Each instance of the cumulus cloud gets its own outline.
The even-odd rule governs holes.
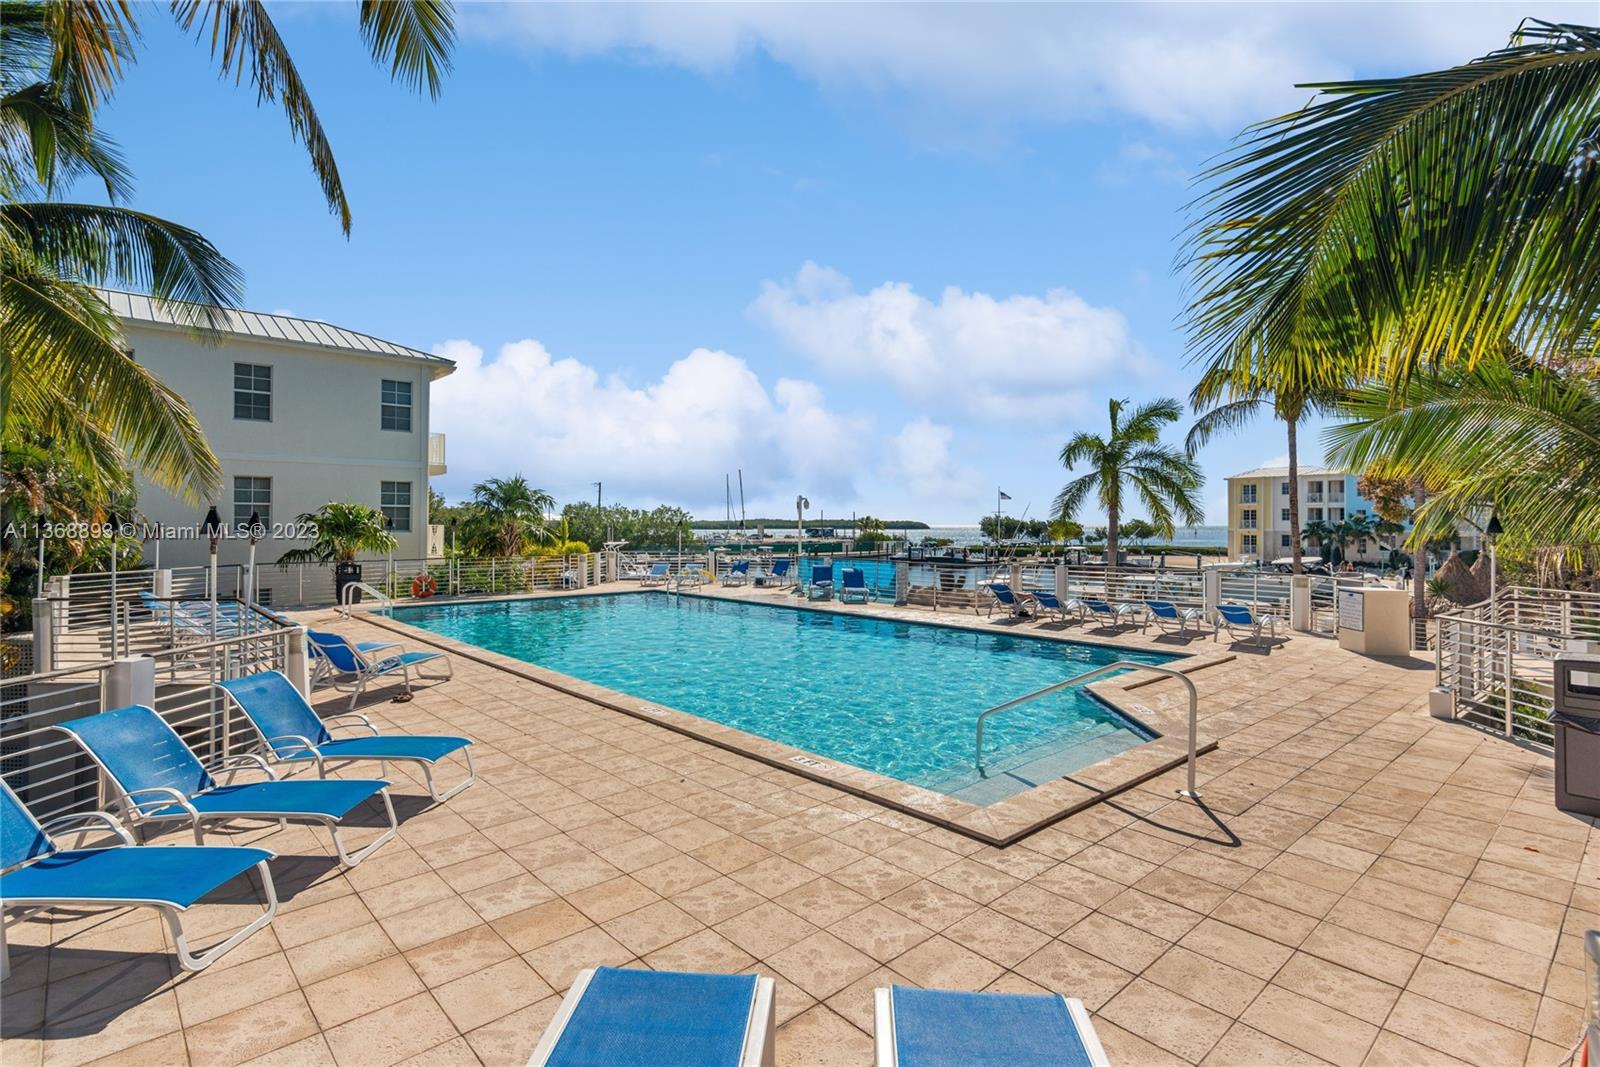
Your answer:
[[[780,378],[770,390],[744,361],[728,353],[700,348],[672,363],[657,381],[637,387],[573,358],[554,358],[539,341],[526,339],[503,346],[492,359],[470,340],[450,340],[434,347],[435,353],[456,361],[456,371],[431,387],[431,425],[449,435],[449,473],[438,481],[449,498],[461,498],[478,479],[520,472],[564,500],[589,497],[588,483],[604,481],[608,498],[639,506],[668,502],[703,508],[722,499],[723,473],[743,467],[749,496],[779,498],[801,482],[815,495],[854,496],[851,474],[871,424],[865,417],[830,410],[819,387],[808,382]]]
[[[1563,21],[1589,21],[1593,4],[1534,3],[1346,4],[1341,3],[972,5],[926,4],[465,4],[458,15],[467,34],[573,56],[615,54],[707,73],[721,73],[760,52],[830,90],[860,89],[917,98],[992,118],[1061,120],[1121,114],[1168,128],[1230,132],[1244,123],[1295,105],[1308,95],[1294,84],[1339,79],[1361,72],[1445,65],[1503,46],[1521,18],[1531,14]]]
[[[886,379],[919,408],[993,419],[1078,410],[1084,387],[1115,374],[1142,373],[1148,361],[1130,336],[1125,318],[1114,308],[1094,306],[1068,290],[1050,290],[1042,296],[1014,295],[1001,298],[948,286],[936,302],[915,292],[908,283],[887,282],[865,293],[855,291],[847,277],[834,270],[808,261],[789,282],[766,282],[749,312],[790,346],[833,373],[850,376],[870,375]]]

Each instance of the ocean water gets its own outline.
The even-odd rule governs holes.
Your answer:
[[[976,719],[983,710],[1118,659],[1162,664],[1177,656],[760,604],[651,592],[475,604],[396,608],[395,616],[408,624],[803,749],[808,752],[982,804],[1031,788],[1041,776],[1058,777],[1150,739],[1149,731],[1077,687],[994,716],[987,725],[982,769],[973,744]]]

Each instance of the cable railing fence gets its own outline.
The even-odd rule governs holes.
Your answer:
[[[291,654],[298,628],[281,626],[119,660],[108,659],[33,673],[0,682],[0,775],[39,819],[100,808],[108,798],[101,786],[99,770],[74,741],[54,726],[132,702],[146,702],[169,723],[207,766],[254,748],[258,739],[214,687],[214,682],[268,670],[294,671]]]
[[[1553,704],[1553,664],[1557,653],[1600,648],[1600,594],[1513,586],[1497,590],[1494,598],[1435,618],[1436,682],[1448,696],[1452,715],[1503,736],[1549,749],[1555,735],[1549,717]]]

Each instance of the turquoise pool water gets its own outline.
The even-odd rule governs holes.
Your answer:
[[[986,726],[983,772],[975,766],[975,718],[985,709],[1120,658],[1160,664],[1177,656],[768,605],[650,592],[396,609],[395,617],[411,625],[846,763],[978,803],[992,802],[1149,740],[1154,735],[1081,689],[1071,689],[992,717]]]

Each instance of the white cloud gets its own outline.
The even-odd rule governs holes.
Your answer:
[[[1232,132],[1244,123],[1294,106],[1309,95],[1294,84],[1348,77],[1356,73],[1452,64],[1501,46],[1522,17],[1533,14],[1565,21],[1591,21],[1592,4],[1341,4],[1337,3],[964,5],[950,4],[464,4],[458,15],[467,34],[573,56],[614,54],[711,74],[725,72],[759,51],[826,88],[902,95],[997,120],[1090,118],[1116,112],[1169,128]]]
[[[1001,298],[948,286],[935,303],[901,282],[887,282],[866,293],[855,292],[848,277],[808,261],[789,282],[767,282],[750,310],[753,318],[774,330],[786,344],[837,375],[858,378],[868,375],[888,380],[922,410],[957,413],[984,419],[1013,419],[1025,415],[1057,416],[1078,411],[1084,387],[1116,374],[1143,373],[1147,359],[1131,339],[1125,318],[1116,309],[1094,306],[1067,290],[1050,290],[1042,296],[1014,295]]]
[[[589,482],[604,481],[607,498],[638,506],[667,502],[702,508],[722,500],[723,474],[743,467],[749,498],[779,499],[802,482],[813,495],[852,496],[851,472],[870,426],[866,418],[829,411],[821,391],[812,383],[781,378],[769,391],[744,361],[719,350],[697,349],[670,365],[658,381],[638,388],[572,358],[555,359],[537,340],[525,339],[503,346],[492,360],[471,340],[450,340],[434,347],[434,352],[456,361],[456,371],[431,387],[431,424],[449,436],[449,473],[438,481],[449,499],[461,498],[478,479],[521,472],[563,500],[587,498]]]

